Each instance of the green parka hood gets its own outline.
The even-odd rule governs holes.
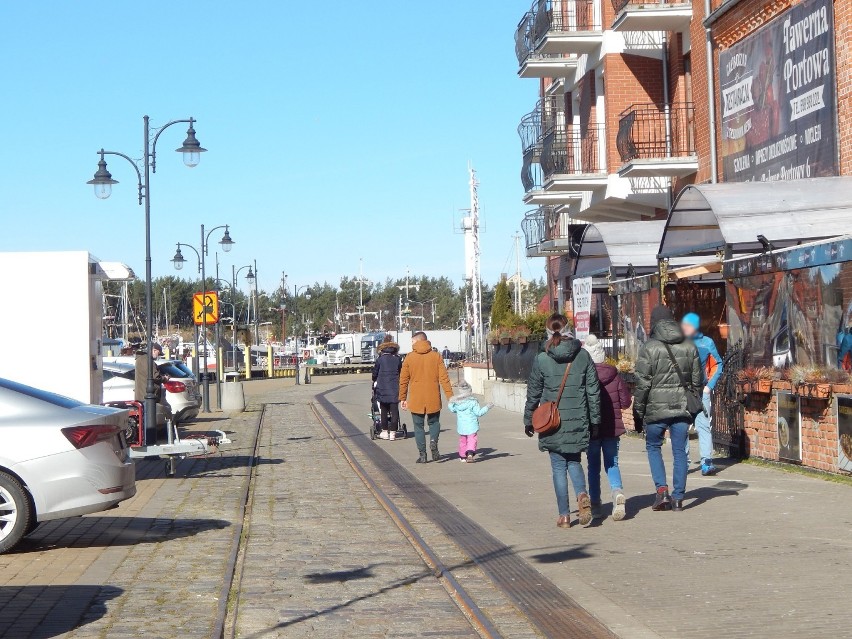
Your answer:
[[[545,346],[547,355],[557,363],[562,364],[573,362],[581,348],[581,342],[575,338],[571,337],[569,338],[563,337],[559,345],[548,348]]]
[[[679,325],[675,320],[663,319],[654,324],[651,334],[652,338],[671,345],[676,344],[681,344],[684,340],[684,335]]]

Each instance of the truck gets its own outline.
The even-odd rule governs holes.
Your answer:
[[[363,333],[341,333],[331,338],[326,345],[327,356],[329,365],[344,365],[362,363],[362,345]]]
[[[467,340],[468,336],[465,332],[456,330],[432,330],[425,331],[432,346],[441,353],[446,346],[453,354],[467,354]],[[457,355],[451,359],[459,359]]]
[[[361,341],[361,363],[371,363],[376,361],[378,346],[383,342],[385,335],[390,334],[400,346],[399,355],[404,356],[411,352],[411,337],[412,333],[409,331],[380,331],[368,333],[363,335]]]

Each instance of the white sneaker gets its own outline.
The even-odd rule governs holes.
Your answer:
[[[465,457],[461,457],[460,456],[459,461],[463,463],[467,463],[467,459]]]
[[[379,438],[384,440],[388,440],[389,439],[389,435],[388,431],[384,431],[384,430],[379,434]]]
[[[390,431],[389,434],[389,440],[391,441],[395,441],[396,437],[396,432],[394,431]]]

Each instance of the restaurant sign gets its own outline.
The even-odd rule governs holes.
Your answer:
[[[838,175],[837,154],[833,4],[831,0],[810,0],[796,5],[748,37],[720,53],[722,144],[724,180],[730,182],[786,180]]]

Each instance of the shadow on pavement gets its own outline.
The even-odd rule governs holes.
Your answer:
[[[27,637],[31,639],[48,639],[60,636],[80,626],[96,621],[105,615],[107,611],[106,603],[120,596],[125,591],[111,586],[85,585],[58,585],[54,586],[0,586],[0,637]]]
[[[304,576],[305,581],[310,584],[343,583],[350,581],[372,578],[374,577],[373,568],[378,564],[373,564],[365,567],[350,570],[315,573],[308,574]]]
[[[530,557],[538,563],[548,564],[561,563],[574,560],[588,558],[592,556],[586,549],[590,544],[584,544],[575,547],[533,555]]]
[[[687,489],[684,501],[684,510],[696,507],[712,499],[721,497],[736,496],[743,490],[748,488],[748,484],[736,481],[720,481],[712,486],[705,486],[693,489]],[[652,493],[628,498],[626,503],[627,513],[626,520],[632,519],[640,510],[650,509],[654,502],[656,496]]]
[[[76,548],[126,546],[149,543],[157,543],[182,538],[191,537],[207,531],[224,529],[232,524],[228,521],[216,519],[186,518],[115,517],[105,516],[88,516],[85,517],[47,522],[43,524],[33,533],[22,541],[10,554],[22,554],[45,551],[54,548]]]
[[[285,463],[284,459],[259,457],[253,459],[250,455],[223,455],[217,456],[192,458],[184,461],[183,465],[179,464],[177,477],[200,477],[205,476],[232,477],[226,471],[247,468],[251,466],[253,460],[255,466],[268,465],[277,465]]]

